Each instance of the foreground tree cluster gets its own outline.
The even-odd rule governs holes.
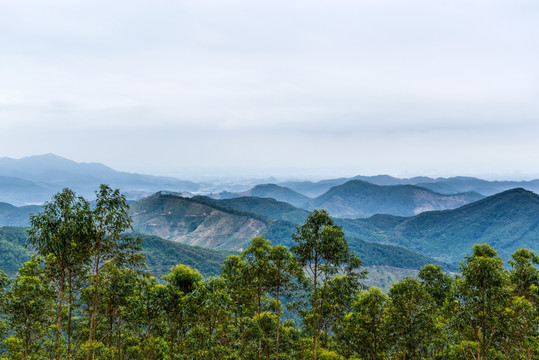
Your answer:
[[[464,258],[458,275],[449,276],[439,266],[429,265],[422,268],[417,279],[408,277],[394,284],[387,294],[375,287],[367,289],[360,284],[366,275],[359,259],[350,252],[342,231],[324,211],[314,210],[293,236],[296,245],[288,249],[282,245],[273,246],[264,237],[255,237],[242,253],[228,257],[223,265],[221,276],[205,278],[196,270],[179,264],[160,280],[145,271],[139,239],[125,234],[132,228],[126,201],[119,191],[101,185],[94,207],[68,189],[56,195],[41,213],[31,217],[30,242],[38,255],[21,267],[17,277],[11,281],[0,270],[0,359],[348,359],[379,360],[388,359],[468,359],[472,360],[539,359],[538,316],[539,287],[538,256],[526,249],[516,250],[507,268],[494,250],[487,244],[473,246],[473,254]]]

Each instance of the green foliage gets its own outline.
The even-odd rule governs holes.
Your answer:
[[[2,341],[4,345],[12,358],[31,359],[44,359],[50,350],[51,332],[54,321],[54,314],[55,292],[47,278],[42,258],[34,257],[20,268],[18,276],[7,293],[4,307],[7,327],[9,336]]]
[[[169,269],[177,264],[183,264],[196,269],[204,276],[218,276],[221,271],[221,267],[224,261],[233,252],[227,251],[221,251],[186,245],[181,243],[165,240],[155,236],[136,234],[142,241],[142,252],[146,258],[145,262],[148,270],[158,278],[168,273]]]
[[[349,357],[354,356],[367,360],[380,360],[385,359],[389,344],[386,326],[384,320],[384,312],[388,299],[386,294],[382,292],[379,288],[374,287],[365,292],[360,292],[352,307],[353,311],[349,312],[344,319],[344,324],[341,332],[337,334],[337,340],[341,354]]]
[[[278,201],[271,198],[265,198],[250,196],[229,199],[217,200],[215,202],[224,206],[248,212],[260,214],[272,220],[280,220],[296,224],[303,223],[306,219],[308,215],[308,211],[301,209],[295,207],[286,202]]]
[[[334,312],[330,308],[341,308],[337,311],[341,313],[346,310],[351,294],[356,292],[360,285],[357,279],[366,277],[364,272],[357,272],[362,262],[349,249],[341,227],[336,225],[325,210],[314,210],[302,225],[297,227],[297,233],[292,236],[297,245],[290,248],[292,252],[309,277],[308,287],[310,308],[303,311],[304,324],[312,332],[314,360],[316,360],[322,328],[327,331],[332,328],[332,317],[323,317],[321,314]],[[341,288],[344,292],[338,295],[331,288],[344,284]],[[341,281],[333,277],[342,272],[344,276]],[[328,320],[330,324],[326,324],[324,320]],[[323,339],[324,344],[328,341]]]
[[[511,298],[511,291],[509,277],[503,266],[502,260],[488,244],[474,245],[473,255],[466,257],[465,262],[461,264],[462,277],[457,280],[451,305],[452,317],[451,324],[457,337],[457,349],[461,352],[473,352],[480,359],[494,359],[496,353],[506,351],[508,347],[506,340],[509,334],[507,324],[512,321],[505,309],[510,308]]]
[[[495,250],[487,244],[474,246],[472,255],[465,257],[455,279],[444,273],[439,265],[425,265],[419,272],[419,279],[405,278],[392,286],[387,295],[377,288],[363,289],[360,259],[351,252],[341,228],[323,211],[314,211],[296,230],[292,251],[281,245],[273,246],[266,237],[254,237],[242,253],[227,257],[218,276],[206,277],[189,265],[215,255],[215,264],[220,262],[215,252],[205,252],[197,248],[186,248],[186,264],[171,264],[162,259],[166,253],[181,253],[184,245],[172,244],[154,237],[144,237],[143,243],[154,267],[170,265],[161,282],[142,267],[138,238],[124,236],[130,224],[125,200],[118,192],[103,186],[98,193],[97,207],[92,210],[66,190],[45,207],[42,214],[34,216],[30,239],[43,257],[33,257],[21,267],[12,281],[0,270],[0,359],[105,359],[109,360],[168,359],[228,359],[232,360],[287,359],[377,360],[388,359],[448,359],[501,360],[538,358],[537,304],[539,292],[538,256],[527,248],[515,251],[508,270]],[[26,238],[23,230],[3,227],[0,231],[14,238],[7,243],[20,246]],[[73,247],[88,251],[88,255],[76,252]],[[66,276],[63,289],[61,275],[64,269]],[[77,245],[84,238],[88,244]]]

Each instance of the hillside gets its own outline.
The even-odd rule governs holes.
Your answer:
[[[424,255],[454,264],[460,261],[476,243],[488,243],[495,248],[506,261],[517,248],[527,248],[539,252],[539,195],[523,189],[513,189],[464,206],[454,210],[427,212],[409,218],[381,217],[374,217],[367,219],[346,220],[343,225],[351,236],[358,236],[365,240],[401,246]]]
[[[153,236],[139,234],[143,243],[143,248],[142,253],[146,255],[147,270],[155,276],[159,278],[163,275],[169,272],[171,267],[177,264],[185,264],[200,271],[205,276],[217,276],[220,272],[220,268],[224,260],[230,253],[186,245],[169,241]],[[29,260],[33,252],[25,246],[27,242],[27,237],[26,228],[18,227],[0,227],[0,269],[7,273],[11,277],[15,276],[20,266],[25,262]]]
[[[452,209],[483,198],[479,193],[467,193],[451,195],[444,195],[435,193],[427,189],[411,185],[403,185],[381,186],[358,180],[353,180],[332,188],[327,192],[311,201],[308,206],[309,209],[319,208],[326,209],[333,217],[350,218],[367,217],[377,214],[386,214],[398,216],[412,216],[425,211]]]
[[[41,206],[33,205],[17,207],[7,203],[0,202],[0,226],[20,226],[24,227],[30,225],[29,220],[29,215],[33,213],[37,213],[41,211],[42,207]]]
[[[292,209],[290,205],[277,203],[273,200],[252,198],[242,198],[220,201],[203,197],[197,197],[189,199],[177,195],[164,193],[158,193],[150,197],[132,204],[131,211],[133,215],[135,231],[160,237],[179,242],[215,249],[239,250],[244,248],[255,235],[262,235],[269,239],[273,244],[293,245],[292,235],[296,230],[296,225],[292,222],[280,220],[272,220],[262,215],[223,206],[223,204],[256,204],[256,206],[267,203],[275,205],[277,209]],[[361,239],[356,238],[344,228],[350,247],[362,258],[365,265],[385,265],[413,269],[417,269],[426,264],[438,261],[399,247],[366,242]]]
[[[237,250],[242,248],[254,237],[262,234],[270,221],[262,216],[220,206],[209,201],[185,198],[172,194],[160,192],[130,205],[133,219],[133,228],[138,232],[158,236],[165,239],[180,242],[185,244],[215,249]]]
[[[295,224],[299,224],[304,222],[308,215],[308,211],[295,207],[289,203],[280,201],[270,198],[256,197],[251,196],[247,197],[238,197],[229,199],[215,200],[213,201],[217,204],[239,210],[261,214],[266,217],[273,220],[281,220],[291,222]]]

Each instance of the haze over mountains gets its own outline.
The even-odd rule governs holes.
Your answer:
[[[81,195],[91,197],[100,184],[105,183],[113,187],[121,189],[133,198],[140,197],[140,193],[147,195],[163,189],[175,189],[185,191],[196,191],[200,187],[196,183],[172,178],[119,172],[99,163],[79,163],[51,154],[27,157],[20,159],[0,158],[0,201],[10,203],[14,205],[37,204],[50,200],[51,196],[65,187],[69,187]]]
[[[539,252],[539,196],[534,193],[539,187],[539,180],[523,182],[489,181],[466,177],[435,179],[424,177],[399,179],[384,175],[369,177],[361,176],[314,182],[288,182],[264,183],[249,187],[237,184],[215,192],[218,186],[168,178],[118,172],[101,164],[82,164],[49,154],[16,160],[5,158],[0,159],[0,226],[29,226],[28,215],[40,211],[40,205],[23,205],[44,203],[65,186],[90,199],[100,183],[107,183],[122,190],[130,200],[135,232],[148,235],[146,252],[154,254],[153,267],[163,270],[164,265],[196,254],[202,261],[205,255],[216,260],[207,267],[214,274],[224,253],[201,254],[193,245],[212,250],[238,251],[244,248],[254,236],[263,235],[273,242],[290,246],[297,224],[301,224],[313,208],[326,209],[343,228],[351,248],[357,252],[367,266],[392,266],[393,276],[399,269],[415,270],[426,264],[436,262],[453,271],[475,243],[489,243],[506,259],[521,246]],[[9,262],[14,264],[28,254],[17,244],[1,239],[0,248],[9,250]],[[1,234],[12,236],[14,232],[5,230]],[[22,241],[18,234],[13,241]]]

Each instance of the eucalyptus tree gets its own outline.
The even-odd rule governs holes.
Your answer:
[[[473,255],[465,257],[465,262],[460,264],[462,276],[457,279],[451,304],[452,309],[451,323],[453,332],[457,337],[456,349],[466,358],[477,360],[485,360],[496,359],[507,350],[510,329],[507,325],[512,321],[506,309],[511,307],[511,290],[508,273],[503,267],[503,261],[488,244],[473,246]]]
[[[9,280],[6,274],[1,270],[0,271],[0,340],[2,339],[4,334],[5,328],[5,316],[7,296],[6,295],[7,289],[8,283],[9,285]]]
[[[5,303],[6,323],[9,330],[9,336],[2,342],[8,351],[8,359],[14,359],[35,360],[48,358],[57,350],[49,348],[51,330],[55,322],[54,317],[55,292],[45,271],[42,258],[34,256],[19,269],[19,274],[12,284],[6,295]]]
[[[435,303],[422,285],[420,281],[411,277],[407,277],[402,280],[392,285],[388,293],[389,299],[386,312],[387,322],[387,329],[390,340],[393,346],[391,350],[396,356],[402,357],[403,360],[420,358],[425,354],[427,346],[431,343],[435,333]]]
[[[62,327],[62,311],[66,281],[68,279],[69,300],[68,347],[68,353],[70,352],[72,307],[73,275],[89,262],[89,251],[91,242],[92,218],[89,203],[81,197],[77,197],[73,191],[66,188],[54,196],[51,202],[46,203],[40,213],[31,215],[30,220],[31,227],[28,231],[29,241],[40,255],[46,257],[50,255],[54,256],[53,261],[49,261],[49,267],[51,275],[58,287],[56,319],[56,334],[55,343],[57,360],[61,357],[60,342]]]
[[[517,249],[512,255],[512,259],[508,261],[511,266],[510,279],[514,287],[514,291],[517,296],[524,296],[537,307],[539,304],[539,271],[536,266],[539,265],[539,255],[537,255],[532,251],[528,249]]]
[[[269,294],[273,296],[273,300],[276,307],[277,322],[276,327],[275,352],[275,360],[279,358],[279,351],[281,332],[282,305],[281,297],[289,300],[299,292],[300,288],[297,279],[301,282],[304,276],[303,270],[290,251],[284,245],[277,245],[271,248],[269,255],[269,273],[267,285]]]
[[[166,337],[172,348],[175,353],[179,354],[183,351],[184,343],[184,339],[188,330],[187,321],[189,306],[189,300],[188,296],[192,293],[203,278],[199,271],[181,264],[172,267],[170,273],[164,276],[165,284],[161,292],[161,300],[164,313],[166,328]]]
[[[310,299],[310,308],[303,318],[309,322],[312,328],[313,350],[314,359],[317,360],[320,335],[320,307],[327,300],[319,294],[321,288],[325,288],[333,277],[344,272],[353,277],[358,276],[358,269],[361,263],[357,257],[351,252],[346,241],[342,228],[336,225],[325,210],[313,210],[302,225],[297,226],[297,232],[292,237],[296,244],[290,249],[306,272],[309,280],[309,287],[312,292]]]
[[[363,291],[359,293],[357,298],[352,305],[353,311],[347,314],[344,320],[344,325],[342,330],[337,336],[338,341],[342,354],[349,357],[353,355],[366,360],[381,360],[386,359],[389,346],[388,334],[384,318],[388,299],[387,295],[380,289],[376,287],[372,287],[367,291]]]
[[[254,290],[254,295],[256,303],[256,316],[258,329],[257,350],[257,359],[262,359],[262,343],[263,339],[262,322],[261,313],[262,315],[262,303],[269,289],[269,284],[271,273],[270,255],[272,250],[269,240],[261,236],[253,238],[248,248],[242,252],[241,257],[245,264],[243,273],[250,288]]]
[[[91,264],[91,276],[93,285],[91,289],[91,301],[88,307],[89,311],[89,331],[87,349],[87,360],[93,356],[93,349],[96,333],[96,316],[101,299],[101,281],[100,272],[105,265],[112,263],[121,266],[137,266],[142,264],[143,256],[140,252],[141,242],[139,238],[134,238],[123,233],[132,229],[132,220],[128,213],[129,208],[125,196],[120,193],[119,189],[112,190],[108,185],[101,185],[96,193],[97,197],[95,207],[92,211],[92,236],[90,244]]]
[[[430,264],[422,267],[419,272],[418,276],[426,290],[435,302],[440,310],[443,306],[445,301],[449,296],[451,291],[452,279],[450,276],[443,272],[441,266],[432,264]]]
[[[195,285],[194,290],[188,295],[189,312],[189,328],[184,341],[184,359],[205,359],[210,360],[233,359],[241,358],[240,354],[244,352],[242,335],[237,333],[234,322],[231,322],[233,302],[224,279],[211,277]]]
[[[434,300],[435,306],[433,314],[436,325],[434,331],[434,335],[429,344],[431,353],[443,357],[450,351],[452,343],[448,341],[450,332],[448,326],[448,305],[447,300],[450,299],[452,286],[454,285],[454,278],[443,272],[441,266],[430,264],[422,267],[419,272],[418,276],[422,284],[430,296]]]
[[[512,329],[511,333],[514,341],[513,342],[512,352],[524,353],[527,359],[539,356],[539,349],[537,345],[539,337],[539,314],[537,310],[539,303],[539,270],[536,268],[539,263],[539,256],[529,249],[518,249],[512,255],[512,259],[508,261],[511,266],[510,275],[514,296],[511,309],[513,321],[509,324]]]

